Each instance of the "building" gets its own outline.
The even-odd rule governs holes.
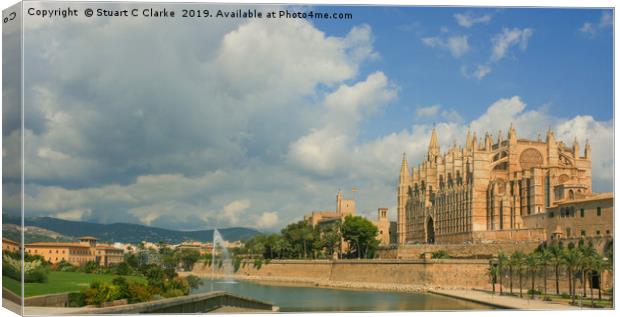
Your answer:
[[[304,220],[313,226],[324,226],[337,221],[344,221],[344,218],[349,215],[354,216],[356,212],[356,207],[355,200],[351,199],[344,199],[343,196],[342,191],[339,190],[336,198],[336,211],[315,211],[304,216]],[[378,208],[377,215],[377,220],[370,220],[378,228],[378,234],[377,238],[380,242],[380,245],[390,245],[390,235],[392,231],[390,229],[390,222],[388,216],[388,208]],[[346,242],[342,241],[341,244],[341,251],[345,252],[347,248]]]
[[[3,237],[2,240],[2,251],[15,252],[19,252],[21,248],[19,243],[9,239]]]
[[[187,241],[189,242],[184,242],[175,247],[177,248],[175,249],[182,250],[193,250],[197,252],[202,256],[207,254],[211,254],[213,250],[213,246],[212,243],[204,243],[196,241]]]
[[[480,142],[475,134],[467,133],[464,147],[454,145],[445,153],[441,154],[436,131],[433,129],[426,157],[416,168],[409,169],[406,155],[403,155],[397,191],[397,231],[399,244],[416,243],[477,243],[522,240],[544,240],[554,237],[580,235],[613,234],[613,194],[592,194],[591,149],[587,141],[583,154],[577,141],[570,146],[556,140],[553,132],[549,130],[544,141],[540,137],[536,140],[518,139],[515,128],[510,126],[505,140],[500,130],[495,141],[488,132]],[[562,216],[576,212],[581,213],[583,209],[584,217]],[[593,210],[598,210],[599,218],[591,218]]]
[[[544,228],[547,235],[547,239],[552,240],[567,238],[592,237],[604,237],[611,238],[613,234],[613,197],[612,193],[604,193],[588,197],[577,197],[573,200],[568,199],[558,202],[555,207],[548,209],[546,213],[532,215],[524,218],[525,225],[529,227],[540,227]]]
[[[115,247],[107,245],[97,245],[96,248],[96,260],[100,265],[107,266],[120,263],[124,261],[124,249],[119,249]]]
[[[96,238],[87,236],[79,238],[79,242],[40,242],[30,243],[25,245],[25,251],[30,254],[43,256],[42,257],[53,264],[64,261],[77,266],[82,265],[90,261],[92,261],[105,266],[123,261],[123,250],[115,248],[111,246],[103,245],[97,245]]]
[[[377,215],[377,220],[371,222],[378,228],[378,234],[377,239],[380,241],[380,245],[390,245],[390,222],[388,218],[388,208],[378,208]]]
[[[336,220],[343,220],[348,215],[355,215],[355,208],[356,210],[355,200],[349,199],[343,199],[342,191],[339,190],[337,195],[336,206],[336,211],[314,211],[311,213],[304,216],[304,220],[305,220],[313,226],[315,226],[323,222],[328,222]]]

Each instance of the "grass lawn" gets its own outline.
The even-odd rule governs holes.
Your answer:
[[[25,283],[25,296],[27,297],[48,294],[76,291],[89,286],[90,282],[97,280],[107,282],[111,281],[118,275],[104,274],[92,274],[77,272],[61,272],[51,271],[48,275],[48,281],[45,283]],[[17,294],[20,294],[20,282],[12,279],[6,276],[2,276],[2,285]],[[125,277],[130,281],[134,281],[145,282],[144,277],[130,276]]]
[[[610,300],[606,299],[599,301],[595,293],[595,298],[594,302],[597,307],[604,308],[613,308],[612,303]],[[559,302],[561,302],[569,304],[573,300],[562,298],[561,296],[553,295],[552,295],[548,297],[550,297],[552,301]],[[589,298],[583,298],[582,297],[581,302],[584,307],[590,307],[591,303],[591,299]],[[580,298],[576,298],[576,305],[578,306],[580,302]]]

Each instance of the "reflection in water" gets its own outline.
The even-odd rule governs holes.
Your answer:
[[[226,291],[236,294],[270,302],[279,307],[282,312],[309,311],[399,311],[422,310],[488,310],[493,308],[475,303],[427,293],[405,293],[370,291],[335,289],[258,283],[246,281],[239,281],[235,283],[225,283],[204,279],[204,285],[193,293],[207,292],[212,289]]]

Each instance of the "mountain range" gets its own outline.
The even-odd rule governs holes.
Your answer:
[[[102,224],[90,222],[65,220],[51,217],[26,217],[24,220],[25,226],[34,227],[45,229],[64,236],[74,237],[87,236],[95,236],[99,241],[130,243],[138,243],[142,241],[152,242],[156,243],[162,241],[166,243],[176,244],[185,241],[194,241],[209,242],[213,240],[213,229],[207,230],[185,231],[165,229],[137,224],[123,223]],[[256,229],[241,227],[226,228],[218,229],[224,239],[230,241],[245,240],[261,233]],[[3,224],[11,224],[20,225],[21,221],[20,217],[3,214]]]

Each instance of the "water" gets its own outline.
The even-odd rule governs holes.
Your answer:
[[[222,283],[215,280],[206,279],[203,286],[192,293],[201,293],[213,290],[220,290],[272,303],[280,307],[280,311],[285,312],[324,311],[387,311],[438,310],[488,310],[493,308],[488,306],[428,293],[405,293],[336,289],[261,283],[240,280],[236,283]]]
[[[213,253],[212,272],[212,276],[215,276],[215,268],[219,265],[217,261],[218,259],[222,261],[224,276],[223,282],[234,283],[232,276],[234,272],[234,268],[228,250],[225,246],[225,241],[222,237],[219,231],[215,228],[213,235]]]

